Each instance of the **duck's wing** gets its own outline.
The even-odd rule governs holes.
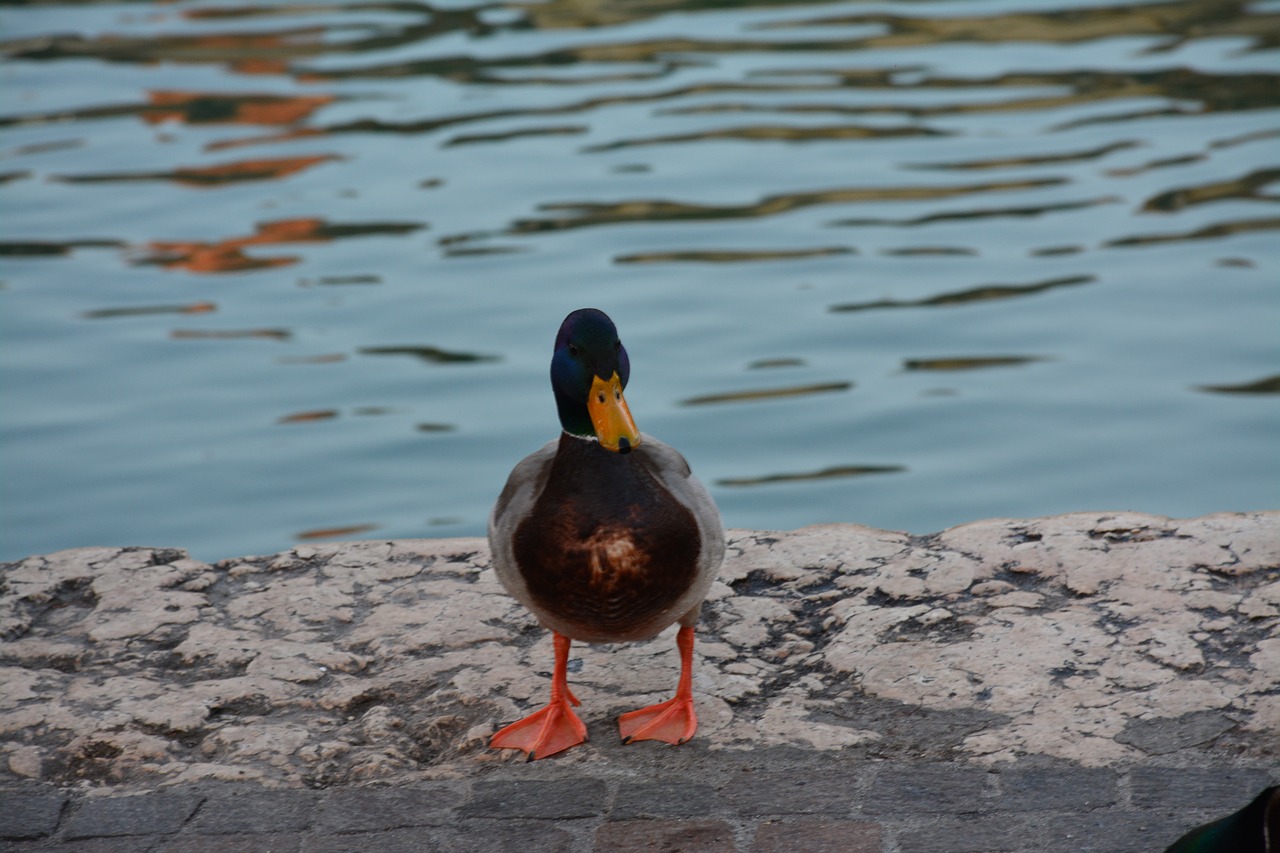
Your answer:
[[[699,554],[697,576],[694,586],[697,591],[692,611],[687,615],[691,621],[696,619],[698,608],[722,563],[725,551],[725,538],[720,514],[705,486],[694,476],[688,463],[680,452],[646,433],[634,451],[657,478],[680,503],[692,512],[696,520],[699,532]]]
[[[488,523],[488,536],[494,569],[500,581],[509,594],[532,610],[532,603],[525,583],[519,572],[514,554],[514,539],[516,531],[522,521],[529,516],[539,496],[545,487],[558,445],[558,440],[552,440],[519,462],[512,471],[491,512]]]

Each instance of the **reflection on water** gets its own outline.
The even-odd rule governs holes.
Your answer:
[[[322,354],[305,356],[283,356],[278,358],[277,362],[283,364],[305,364],[310,365],[331,364],[345,361],[348,357],[346,353],[326,353]]]
[[[803,367],[806,363],[803,359],[795,358],[787,358],[777,358],[761,359],[754,361],[747,365],[747,369],[765,369],[795,367]]]
[[[1125,247],[1151,245],[1161,243],[1180,242],[1220,238],[1236,234],[1263,231],[1271,231],[1280,229],[1280,217],[1268,217],[1266,218],[1240,220],[1215,224],[1186,232],[1128,236],[1107,241],[1106,246]]]
[[[850,477],[857,477],[874,474],[900,473],[906,470],[903,466],[865,466],[848,465],[844,466],[835,466],[812,472],[788,473],[773,474],[755,477],[722,478],[715,481],[716,485],[732,487],[756,486],[780,483],[789,483]]]
[[[613,260],[617,263],[655,263],[678,262],[729,263],[753,261],[779,261],[853,253],[855,250],[848,247],[820,247],[811,249],[744,251],[716,251],[712,250],[671,252],[654,252],[620,255]]]
[[[368,355],[406,355],[413,356],[421,360],[436,364],[450,364],[473,363],[499,360],[499,356],[456,351],[449,351],[433,346],[379,346],[377,347],[362,347],[358,352]]]
[[[977,250],[969,247],[955,246],[910,246],[912,247],[890,248],[881,250],[881,254],[891,256],[901,257],[920,256],[974,256],[978,254]]]
[[[121,317],[137,317],[158,314],[193,314],[213,312],[217,310],[216,304],[211,302],[198,302],[182,305],[164,305],[121,307],[98,309],[83,312],[82,317],[93,319],[99,319]]]
[[[292,265],[300,260],[298,255],[250,256],[243,252],[244,247],[330,241],[348,237],[407,234],[425,227],[418,223],[374,223],[334,224],[318,217],[258,223],[252,235],[209,242],[176,242],[154,241],[149,245],[149,253],[138,258],[135,262],[141,264],[153,264],[169,268],[175,267],[198,273],[225,273]],[[377,276],[327,277],[320,278],[320,283],[377,283]]]
[[[292,337],[292,333],[289,329],[271,328],[257,328],[240,330],[218,329],[175,329],[170,332],[170,337],[174,339],[194,339],[217,340],[250,339],[263,339],[279,341],[287,341]]]
[[[332,409],[291,413],[283,416],[277,419],[277,423],[284,424],[309,423],[334,419],[339,416],[339,411]]]
[[[141,172],[107,173],[51,176],[52,180],[70,183],[98,183],[167,180],[193,187],[210,187],[246,181],[260,181],[280,179],[317,165],[339,159],[336,155],[313,155],[309,156],[251,160],[241,161],[206,167],[182,167],[170,171],[158,172],[145,171]]]
[[[72,122],[132,116],[138,116],[150,125],[161,125],[167,122],[176,122],[193,125],[212,124],[291,125],[308,118],[318,109],[335,101],[334,96],[278,96],[262,94],[243,94],[166,91],[150,91],[144,103],[98,106],[0,117],[0,127]]]
[[[1032,356],[990,356],[988,357],[968,357],[913,359],[904,360],[903,365],[904,370],[923,371],[952,371],[981,369],[985,368],[1017,366],[1039,361],[1045,361],[1044,357]]]
[[[1262,169],[1233,180],[1216,182],[1198,186],[1181,188],[1162,192],[1146,201],[1142,207],[1142,211],[1174,212],[1194,205],[1225,201],[1233,199],[1276,200],[1277,197],[1265,195],[1261,190],[1280,179],[1280,169]]]
[[[1213,385],[1199,386],[1199,390],[1216,393],[1231,394],[1280,394],[1280,375],[1274,375],[1257,381],[1234,385]]]
[[[314,279],[301,279],[298,283],[302,286],[319,285],[323,286],[342,285],[360,285],[381,284],[383,280],[379,275],[346,275],[344,276],[320,276]]]
[[[595,304],[615,315],[632,352],[636,417],[687,452],[733,526],[783,527],[843,519],[924,532],[973,518],[1098,508],[1180,513],[1275,507],[1274,406],[1280,107],[1280,8],[1238,0],[1132,3],[1062,0],[1010,10],[972,0],[871,4],[854,0],[549,0],[537,3],[295,2],[249,5],[41,3],[7,5],[0,115],[0,191],[4,196],[0,328],[8,399],[0,418],[11,534],[0,558],[80,544],[172,543],[212,558],[338,536],[477,535],[509,465],[556,432],[544,366],[555,326],[569,309]]]
[[[635,222],[727,219],[776,216],[814,205],[823,205],[940,200],[973,195],[1040,189],[1063,183],[1058,177],[951,186],[855,187],[768,196],[753,204],[739,205],[705,205],[662,200],[635,200],[610,204],[579,202],[543,204],[539,208],[549,211],[568,211],[567,215],[551,218],[517,220],[511,228],[516,234]]]
[[[770,400],[846,391],[853,387],[853,383],[843,382],[760,389],[711,394],[690,398],[682,401],[682,405],[690,406],[736,402]]]
[[[301,531],[293,535],[297,539],[303,541],[325,539],[336,539],[351,538],[377,530],[379,526],[375,524],[354,524],[349,525]]]
[[[452,137],[445,142],[444,146],[505,142],[517,139],[545,136],[567,136],[584,134],[588,131],[588,127],[581,125],[562,126],[531,128],[500,133],[480,134],[465,134]]]
[[[974,220],[1006,218],[1034,218],[1045,214],[1075,211],[1121,201],[1117,196],[1108,196],[1089,200],[1061,202],[1030,206],[993,207],[934,213],[900,219],[876,218],[851,218],[832,221],[834,226],[919,226],[959,220]]]
[[[886,308],[941,307],[1014,298],[1043,293],[1050,290],[1087,284],[1097,280],[1092,276],[1071,276],[1021,285],[990,284],[915,300],[899,300],[889,299],[870,302],[833,305],[830,310],[834,312],[862,311]]]
[[[27,241],[0,241],[0,256],[25,256],[30,257],[53,256],[64,256],[79,248],[118,248],[124,245],[123,241],[113,240],[80,239],[63,241],[31,240]]]
[[[904,164],[904,168],[921,169],[954,170],[986,170],[1016,168],[1088,161],[1102,158],[1116,151],[1140,147],[1136,141],[1125,140],[1104,145],[1084,151],[1077,151],[1031,156],[1006,157],[945,163]]]
[[[582,151],[591,153],[643,146],[688,143],[702,141],[727,140],[805,142],[838,140],[881,139],[936,136],[947,135],[943,132],[922,127],[904,127],[886,128],[856,125],[840,125],[809,127],[796,127],[784,125],[754,125],[684,134],[680,134],[623,140],[587,147]]]
[[[937,18],[923,18],[881,14],[828,15],[809,17],[782,26],[801,26],[878,23],[886,27],[884,34],[866,39],[867,46],[883,47],[958,42],[997,44],[1013,42],[1076,43],[1114,36],[1164,36],[1170,39],[1152,50],[1170,50],[1188,37],[1243,36],[1253,37],[1253,48],[1275,47],[1280,30],[1274,15],[1262,15],[1245,19],[1242,15],[1248,4],[1244,2],[1204,0],[1193,2],[1143,4],[1135,6],[1085,8],[992,15],[957,15]]]

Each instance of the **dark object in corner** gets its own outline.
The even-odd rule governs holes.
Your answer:
[[[1264,790],[1246,807],[1224,818],[1194,829],[1166,849],[1165,853],[1280,853],[1280,786],[1273,786]]]

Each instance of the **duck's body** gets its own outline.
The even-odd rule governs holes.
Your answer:
[[[567,687],[566,667],[570,641],[617,642],[650,639],[675,622],[680,624],[681,676],[675,699],[620,717],[623,741],[654,739],[680,744],[696,730],[691,688],[693,626],[725,552],[723,530],[714,502],[679,452],[637,431],[622,396],[630,366],[611,320],[600,311],[586,309],[569,314],[559,332],[551,374],[564,433],[516,465],[489,518],[489,537],[495,570],[505,588],[555,634],[556,657],[551,702],[543,709],[495,734],[492,746],[526,750],[530,759],[547,756],[585,740],[585,727],[569,707],[578,703]]]
[[[723,557],[724,541],[719,516],[709,495],[679,452],[646,434],[626,456],[603,449],[597,441],[565,434],[524,459],[513,471],[490,517],[489,535],[497,575],[508,592],[528,608],[546,628],[574,640],[595,643],[649,640],[674,622],[692,625]]]

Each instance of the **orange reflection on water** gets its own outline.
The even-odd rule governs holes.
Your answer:
[[[198,302],[184,305],[150,305],[104,308],[83,312],[82,316],[88,319],[96,319],[126,317],[134,317],[173,313],[186,314],[196,314],[213,312],[217,310],[216,304],[212,302]]]
[[[151,242],[150,247],[154,253],[141,262],[200,273],[224,273],[291,265],[299,260],[298,256],[284,255],[263,258],[247,255],[242,251],[245,246],[308,242],[326,242],[332,238],[324,232],[330,226],[326,219],[318,218],[301,218],[258,223],[254,235],[231,238],[214,243],[200,242]]]
[[[379,525],[375,524],[355,524],[351,525],[302,531],[295,534],[295,538],[302,540],[328,539],[364,533],[378,529]]]
[[[313,55],[323,52],[324,28],[308,27],[268,33],[230,33],[189,38],[174,37],[172,50],[184,61],[195,62],[224,60],[232,71],[243,74],[275,75],[288,73],[292,57]]]
[[[335,98],[330,95],[297,96],[246,95],[175,91],[149,91],[148,96],[149,108],[141,115],[148,124],[176,121],[188,124],[223,124],[288,125],[304,120],[318,109],[333,102]]]
[[[323,154],[293,157],[248,160],[203,167],[179,167],[170,171],[116,172],[49,176],[53,180],[70,184],[129,182],[159,180],[167,180],[188,186],[202,188],[247,181],[273,180],[283,178],[321,163],[344,159],[338,155]]]
[[[293,413],[282,416],[276,420],[280,424],[305,423],[311,423],[320,421],[331,420],[339,417],[339,411],[331,409],[324,410],[313,410]]]
[[[278,59],[257,58],[233,61],[229,63],[230,69],[237,73],[248,75],[281,75],[287,73],[289,69],[289,64],[286,60]]]
[[[333,223],[318,217],[268,221],[256,224],[254,235],[229,238],[215,242],[196,241],[180,242],[155,241],[149,244],[152,254],[139,259],[138,263],[185,269],[191,272],[206,273],[236,272],[254,269],[286,266],[297,262],[300,258],[290,255],[256,257],[245,254],[243,250],[246,246],[292,243],[327,243],[340,238],[376,235],[397,235],[409,233],[426,227],[423,223],[407,222]]]
[[[189,243],[153,243],[152,247],[162,254],[147,257],[143,262],[156,264],[168,268],[182,268],[194,273],[224,273],[285,266],[298,262],[299,258],[295,256],[279,256],[267,258],[257,258],[245,255],[237,245]]]
[[[205,186],[238,181],[282,178],[321,163],[342,159],[338,155],[325,154],[294,157],[240,161],[216,166],[179,169],[172,174],[172,178],[181,183],[196,186]]]

